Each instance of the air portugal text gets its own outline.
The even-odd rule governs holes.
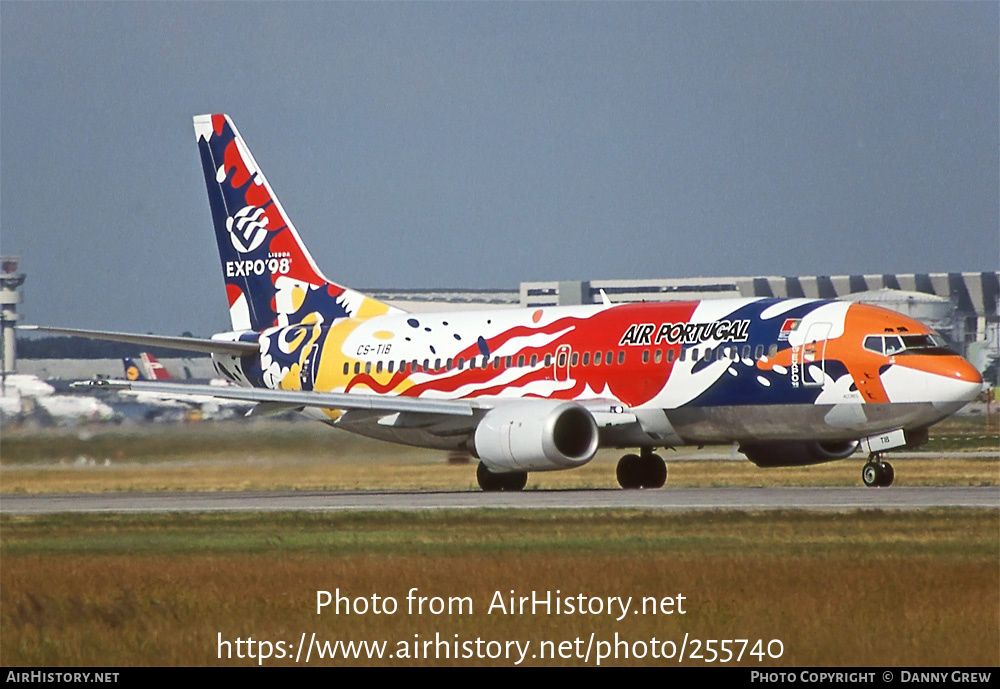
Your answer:
[[[741,320],[721,320],[708,323],[663,323],[658,327],[652,323],[639,323],[631,325],[620,339],[619,346],[657,346],[663,344],[695,344],[707,341],[722,341],[743,342],[747,340],[750,323],[749,319]]]

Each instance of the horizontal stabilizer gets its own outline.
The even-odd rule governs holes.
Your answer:
[[[179,337],[136,334],[106,331],[98,331],[31,325],[17,326],[19,330],[35,331],[59,335],[121,342],[149,346],[156,346],[188,351],[212,354],[224,354],[232,356],[255,356],[259,354],[259,344],[255,342],[246,342],[188,337]]]

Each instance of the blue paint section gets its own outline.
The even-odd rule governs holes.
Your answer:
[[[489,358],[490,356],[490,351],[489,346],[487,342],[483,336],[479,336],[477,340],[477,344],[480,352],[484,357]]]
[[[746,342],[725,343],[721,346],[737,346],[742,354],[743,346],[749,345],[751,354],[750,364],[743,363],[743,359],[728,362],[728,368],[708,389],[685,406],[704,407],[741,405],[812,404],[822,390],[821,386],[792,385],[791,375],[758,368],[753,358],[756,348],[761,345],[765,351],[777,342],[780,352],[791,348],[788,343],[778,341],[778,334],[783,323],[789,319],[801,319],[824,304],[820,302],[803,304],[784,312],[779,316],[765,320],[761,320],[761,313],[780,300],[765,300],[748,304],[738,309],[725,317],[731,320],[749,319],[751,324]],[[841,361],[826,359],[824,364],[826,375],[835,380],[849,373]],[[699,360],[691,369],[696,374],[710,366],[723,366],[721,362]],[[699,347],[699,355],[703,350],[703,345],[686,345],[687,348]]]

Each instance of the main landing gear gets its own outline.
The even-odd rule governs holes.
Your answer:
[[[622,488],[626,489],[649,488],[660,488],[664,485],[667,475],[667,468],[663,459],[649,448],[645,447],[640,449],[640,455],[630,454],[624,455],[619,461],[616,472],[618,481]]]
[[[893,483],[894,477],[894,471],[891,464],[882,460],[882,453],[872,453],[862,470],[862,479],[865,486],[870,487],[888,487]]]
[[[525,487],[527,480],[527,472],[519,472],[495,473],[491,471],[480,461],[477,470],[477,480],[481,489],[486,492],[501,491],[520,491]]]

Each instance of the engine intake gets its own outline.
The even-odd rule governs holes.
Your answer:
[[[515,403],[503,405],[487,413],[477,427],[472,442],[473,453],[493,472],[562,470],[581,466],[592,459],[598,447],[598,430],[591,413],[577,404],[547,400],[525,400]]]

